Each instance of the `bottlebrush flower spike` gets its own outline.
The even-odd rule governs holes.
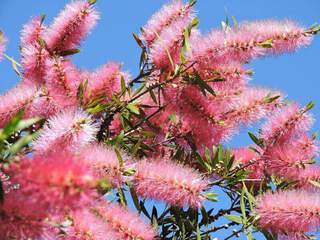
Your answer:
[[[213,145],[218,144],[223,140],[227,139],[235,132],[235,128],[234,124],[222,123],[223,114],[228,103],[226,100],[225,105],[215,101],[209,97],[204,96],[197,86],[189,85],[184,87],[167,87],[165,99],[172,111],[177,113],[183,124],[186,133],[190,133],[195,145],[198,147],[198,150],[202,151],[203,145],[210,147]]]
[[[59,52],[66,50],[77,48],[83,39],[90,31],[94,26],[99,17],[97,13],[90,4],[86,1],[76,0],[67,5],[63,11],[55,19],[52,25],[48,29],[45,34],[44,39],[49,49]]]
[[[67,231],[67,236],[63,239],[70,240],[77,240],[75,239],[84,240],[107,240],[105,239],[112,240],[118,240],[117,233],[96,214],[92,211],[86,209],[82,209],[84,210],[74,212],[72,216],[73,224],[72,228]]]
[[[273,174],[282,177],[286,177],[288,178],[298,176],[301,171],[309,164],[311,163],[314,156],[306,155],[303,149],[299,149],[295,144],[291,144],[290,142],[287,142],[283,144],[278,144],[268,148],[263,155],[263,161],[265,162],[266,170],[269,174]]]
[[[169,26],[164,29],[161,33],[158,38],[151,47],[150,52],[150,58],[157,68],[162,69],[170,70],[174,70],[175,65],[180,61],[180,51],[182,46],[183,34],[185,29],[190,22],[190,17],[184,17],[174,22]]]
[[[11,118],[19,111],[26,107],[32,102],[37,90],[36,86],[28,84],[22,83],[20,83],[15,87],[0,97],[0,128],[4,127],[4,125],[8,123]]]
[[[92,173],[88,164],[84,161],[66,152],[60,151],[60,152],[43,156],[36,156],[31,159],[22,159],[18,166],[11,167],[8,174],[15,183],[19,184],[19,189],[10,192],[13,196],[12,202],[18,201],[20,203],[23,198],[31,207],[33,204],[33,210],[34,214],[44,215],[57,214],[63,214],[65,211],[79,209],[88,205],[90,201],[97,197],[95,186],[97,179]],[[9,205],[15,203],[6,203]],[[18,199],[15,199],[15,194]]]
[[[172,3],[165,5],[156,13],[150,18],[146,25],[142,28],[143,30],[141,36],[142,39],[150,46],[156,40],[163,30],[169,26],[175,21],[186,16],[187,16],[191,22],[191,20],[193,16],[192,11],[192,6],[188,5],[184,5],[182,1],[180,0],[176,0],[178,1],[172,1]]]
[[[102,178],[107,177],[107,178],[113,186],[118,187],[122,184],[123,180],[122,178],[121,169],[118,158],[114,150],[110,149],[105,146],[95,143],[94,143],[83,149],[80,154],[80,158],[84,159],[92,168],[97,177]]]
[[[276,109],[276,107],[279,103],[281,99],[280,96],[282,95],[278,92],[272,91],[267,89],[259,88],[247,88],[236,98],[234,98],[229,107],[230,110],[224,115],[225,121],[234,121],[238,123],[251,124],[267,116]]]
[[[275,193],[267,193],[261,196],[258,200],[258,204],[255,212],[259,215],[259,226],[263,229],[276,233],[285,233],[289,234],[294,233],[303,233],[311,231],[320,226],[320,198],[318,192],[308,192],[300,190],[291,190],[287,191],[282,191]]]
[[[116,238],[117,239],[131,240],[132,239],[151,240],[155,239],[155,233],[152,227],[143,222],[138,215],[117,204],[110,204],[106,205],[104,204],[100,204],[94,209],[100,217],[117,233]]]
[[[0,61],[2,60],[5,49],[6,40],[3,33],[0,31]]]
[[[202,193],[207,188],[207,184],[206,180],[193,170],[187,167],[175,164],[175,163],[167,161],[149,161],[145,160],[138,163],[136,167],[136,173],[134,177],[135,187],[137,194],[143,197],[150,198],[163,201],[171,205],[176,205],[181,207],[186,206],[190,206],[196,208],[201,207],[204,197]]]
[[[303,189],[309,190],[313,189],[317,190],[319,188],[310,182],[311,181],[320,182],[320,166],[316,164],[312,165],[309,165],[300,171],[298,175],[291,178],[291,180],[298,181],[298,187],[302,188]]]
[[[43,17],[39,16],[31,19],[30,22],[24,25],[21,34],[21,45],[22,47],[26,47],[27,45],[32,44],[32,45],[36,44],[40,37],[41,38],[43,33],[46,28],[43,24]]]
[[[49,56],[49,55],[46,49],[42,45],[38,43],[33,43],[35,44],[24,45],[21,50],[21,62],[23,69],[23,74],[24,78],[23,81],[28,83],[40,85],[44,83],[45,79],[44,80],[44,75],[46,68],[46,63]]]
[[[85,98],[86,96],[87,101],[104,96],[109,101],[113,95],[120,92],[121,84],[121,78],[125,78],[124,79],[126,83],[130,77],[129,74],[121,71],[121,65],[118,63],[112,62],[104,65],[93,73],[86,72],[82,73],[81,79],[88,80],[88,85],[86,91]]]
[[[45,77],[45,81],[49,94],[49,95],[53,97],[53,101],[57,103],[62,108],[73,106],[77,106],[77,94],[78,86],[80,82],[80,73],[72,63],[68,60],[66,60],[61,57],[54,57],[52,58],[48,58],[46,62]]]
[[[278,140],[280,138],[284,139],[288,139],[293,136],[299,134],[303,133],[309,130],[313,123],[313,118],[309,114],[305,113],[305,109],[299,109],[298,105],[293,103],[284,107],[280,109],[271,116],[266,124],[263,125],[261,131],[261,136],[267,143],[271,143]]]
[[[53,151],[59,151],[60,147],[74,151],[75,150],[79,150],[89,143],[95,140],[95,137],[99,129],[97,125],[93,120],[91,116],[85,112],[81,110],[71,109],[63,111],[50,118],[43,128],[42,132],[38,138],[34,143],[34,150],[40,154]]]
[[[302,46],[306,46],[310,43],[312,38],[311,34],[306,33],[304,29],[299,26],[295,23],[290,21],[280,21],[270,20],[268,21],[258,21],[250,23],[245,22],[237,25],[236,27],[226,32],[222,31],[214,30],[208,35],[203,38],[197,38],[190,42],[192,51],[188,55],[189,61],[195,61],[204,64],[212,62],[219,63],[226,63],[235,62],[244,63],[254,58],[268,54],[279,54],[284,52],[293,51]]]

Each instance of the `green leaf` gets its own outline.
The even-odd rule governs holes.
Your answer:
[[[125,94],[126,90],[126,85],[125,80],[123,76],[121,76],[121,95]]]
[[[7,152],[8,152],[8,154],[12,156],[19,152],[21,149],[27,145],[39,135],[39,133],[38,132],[34,132],[36,133],[26,135],[22,137],[9,148]]]
[[[232,16],[233,25],[236,26],[237,26],[237,21],[235,17],[236,16]]]
[[[122,188],[118,188],[118,194],[120,202],[123,206],[127,206],[127,203],[124,192]]]
[[[262,48],[272,48],[273,44],[273,39],[268,39],[263,42],[259,44]]]
[[[217,199],[218,194],[210,192],[211,193],[206,193],[205,195],[206,199],[210,200],[208,201],[217,202],[218,201],[218,197]]]
[[[7,139],[8,137],[16,131],[18,125],[22,118],[24,114],[24,110],[20,110],[9,122],[4,128],[1,132],[0,135],[0,141]]]
[[[21,65],[15,60],[11,57],[7,56],[9,55],[3,54],[4,57],[10,61],[13,69],[16,73],[17,75],[21,77],[21,74],[18,68],[19,67],[21,67]]]
[[[309,104],[306,105],[306,111],[308,111],[312,109],[315,105],[314,102],[311,101],[307,103]]]
[[[235,222],[239,224],[242,224],[243,222],[242,217],[237,215],[225,215],[225,217],[229,220],[233,222]]]
[[[64,50],[60,52],[60,56],[68,56],[73,55],[79,53],[80,53],[80,49],[67,49],[69,50]]]
[[[198,224],[197,225],[197,230],[196,228],[197,234],[197,240],[201,240],[200,228]]]
[[[88,0],[88,2],[90,5],[94,5],[97,1],[98,0]]]
[[[245,191],[243,187],[242,189],[240,201],[240,205],[242,216],[243,222],[246,223],[247,221],[246,211],[245,202]]]
[[[138,196],[135,191],[133,187],[130,187],[130,192],[134,205],[139,212],[141,211],[140,205],[139,202]]]
[[[138,107],[133,103],[129,103],[126,107],[128,110],[131,110],[129,111],[138,115],[140,112]]]
[[[120,168],[122,168],[124,165],[124,161],[122,157],[122,155],[120,151],[116,146],[114,149],[116,153],[119,163]]]
[[[262,140],[261,140],[252,133],[250,132],[248,132],[249,137],[250,137],[255,144],[261,147],[262,145],[263,147],[263,143]]]
[[[137,37],[139,36],[134,33],[132,33],[133,36],[138,45],[143,49],[145,48],[145,47],[142,41],[139,37]]]

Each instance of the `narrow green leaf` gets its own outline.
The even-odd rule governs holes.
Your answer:
[[[273,39],[268,39],[263,42],[259,44],[262,48],[272,48],[273,44]]]
[[[124,192],[122,188],[118,188],[118,194],[120,202],[123,206],[127,206],[127,203]]]
[[[242,224],[243,222],[242,217],[237,215],[225,215],[225,217],[229,220],[233,222],[235,222],[239,224]]]
[[[138,107],[133,103],[129,103],[126,107],[129,111],[130,109],[130,112],[137,114],[141,113],[140,112]]]

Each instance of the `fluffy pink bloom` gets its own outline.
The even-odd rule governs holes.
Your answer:
[[[117,233],[115,239],[127,240],[136,239],[147,240],[151,240],[155,239],[155,233],[151,226],[148,225],[141,220],[138,215],[117,204],[107,204],[109,205],[100,204],[96,209],[96,210],[103,220]]]
[[[298,181],[298,185],[300,188],[307,189],[316,189],[318,188],[309,181],[311,181],[320,182],[320,166],[316,164],[312,165],[309,165],[300,171],[298,175],[293,177],[292,180],[297,181]]]
[[[235,62],[233,61],[244,63],[254,58],[268,54],[279,54],[284,52],[293,51],[299,47],[308,45],[312,39],[310,34],[305,33],[303,28],[302,28],[295,23],[290,21],[280,21],[271,20],[267,21],[260,21],[249,23],[245,22],[228,31],[221,31],[215,30],[203,38],[196,38],[191,42],[192,50],[187,57],[191,61],[201,62],[202,64],[215,62],[216,63],[224,63]],[[270,46],[266,46],[269,42]]]
[[[189,168],[184,166],[178,165],[172,162],[144,160],[138,163],[137,162],[136,173],[134,177],[135,189],[138,195],[145,197],[163,201],[171,205],[185,206],[189,206],[197,208],[201,206],[204,199],[202,192],[207,188],[207,183],[200,174]]]
[[[267,193],[261,196],[258,200],[258,204],[255,212],[260,216],[259,222],[259,226],[263,229],[276,233],[302,233],[311,231],[320,226],[320,198],[318,192],[307,192],[300,190],[292,190],[288,191],[282,191],[275,193]]]
[[[117,233],[97,214],[92,211],[86,209],[82,209],[84,210],[74,212],[73,216],[72,214],[73,226],[67,233],[68,236],[63,239],[70,240],[107,240],[105,239],[112,240],[118,240]]]
[[[94,26],[99,17],[97,13],[87,1],[80,0],[76,0],[67,5],[63,11],[55,19],[52,25],[48,29],[45,34],[44,38],[46,42],[48,47],[53,51],[61,51],[76,48],[80,44],[83,39],[90,31]]]
[[[24,25],[21,34],[21,46],[24,47],[25,47],[30,44],[36,44],[37,40],[41,37],[42,37],[43,31],[45,30],[45,26],[43,24],[42,19],[39,15],[39,17],[35,17],[31,19],[28,23]]]
[[[95,140],[95,137],[98,131],[98,127],[89,114],[81,110],[68,109],[50,118],[43,128],[41,133],[37,140],[34,143],[34,149],[39,153],[43,153],[55,151],[59,151],[61,146],[62,147],[73,151],[81,149],[86,145],[91,142]]]
[[[47,51],[44,47],[37,43],[33,44],[25,45],[21,50],[21,63],[23,68],[24,82],[40,84],[44,83],[44,71],[46,70],[45,65],[49,55]]]
[[[1,62],[5,49],[6,40],[3,33],[0,31],[0,60]]]
[[[169,26],[175,21],[186,16],[191,20],[192,16],[191,10],[192,12],[192,10],[190,5],[184,5],[182,1],[180,0],[176,0],[178,1],[172,1],[172,3],[165,5],[157,12],[151,17],[147,23],[143,28],[142,36],[141,36],[146,43],[150,46],[156,40],[163,30]]]
[[[197,63],[194,67],[194,71],[200,76],[202,80],[207,81],[213,89],[218,97],[222,98],[223,97],[227,97],[230,95],[234,95],[239,93],[247,84],[250,78],[247,70],[240,65],[235,63],[226,65],[218,65],[212,64],[210,65],[206,64],[202,65],[201,63]]]
[[[240,148],[232,149],[232,153],[234,154],[235,160],[235,166],[238,166],[241,162],[242,166],[248,166],[244,169],[249,172],[248,179],[249,177],[250,181],[248,181],[248,185],[255,184],[259,186],[261,181],[264,177],[264,164],[262,160],[261,162],[260,156],[258,153],[248,147],[244,147]]]
[[[33,206],[32,213],[42,215],[61,213],[69,209],[78,209],[87,205],[90,201],[96,197],[95,185],[96,179],[92,173],[88,164],[84,161],[66,152],[60,151],[59,153],[51,154],[44,156],[37,156],[32,159],[23,159],[18,166],[13,166],[9,173],[13,182],[19,184],[19,189],[10,192],[13,198],[7,205],[13,204],[17,201],[25,201],[28,205]],[[30,209],[25,211],[32,211]]]
[[[214,101],[214,98],[204,96],[198,87],[191,85],[179,87],[174,84],[165,90],[165,102],[169,104],[169,106],[179,117],[185,130],[185,134],[192,138],[193,143],[201,150],[204,145],[210,148],[215,144],[217,144],[226,139],[235,132],[235,127],[233,123],[223,122],[223,114],[228,103],[224,105],[219,102]]]
[[[83,149],[80,154],[80,158],[83,158],[93,169],[98,178],[102,178],[107,177],[107,178],[113,186],[120,186],[123,181],[119,161],[116,154],[114,150],[100,144],[94,143]]]
[[[7,124],[12,117],[19,111],[26,107],[32,102],[37,90],[36,86],[22,83],[20,83],[15,87],[0,97],[0,128],[1,128],[6,124]]]
[[[55,57],[53,58],[48,58],[46,62],[45,82],[48,90],[49,95],[53,97],[53,101],[54,101],[63,108],[71,106],[77,106],[77,94],[78,86],[80,82],[80,72],[76,68],[71,62],[60,57]]]
[[[264,124],[261,130],[261,136],[266,142],[271,143],[281,138],[283,139],[287,139],[295,135],[300,134],[309,130],[313,122],[313,118],[310,115],[306,114],[304,110],[299,108],[297,104],[291,104],[287,106],[280,109],[271,116],[266,124]]]
[[[150,57],[155,66],[160,69],[173,70],[175,66],[180,60],[180,51],[182,46],[183,34],[185,28],[190,22],[190,18],[186,16],[174,22],[169,26],[162,31],[158,38],[151,47],[150,52]]]
[[[279,92],[275,92],[267,89],[259,88],[246,88],[237,98],[232,101],[229,107],[231,109],[224,115],[225,121],[234,121],[238,123],[251,124],[267,116],[276,109],[276,107],[279,103],[280,98],[273,100],[271,99],[275,97],[280,97],[281,94]]]
[[[84,80],[88,80],[88,85],[86,91],[86,96],[87,101],[104,96],[107,100],[111,100],[112,95],[119,93],[121,86],[121,78],[123,77],[127,83],[129,78],[129,74],[121,71],[121,66],[119,63],[111,62],[104,65],[93,73],[83,72],[81,78]]]
[[[263,156],[264,161],[266,166],[266,170],[269,174],[273,174],[282,177],[293,177],[298,175],[301,170],[307,165],[311,162],[313,156],[306,155],[304,151],[298,148],[295,144],[286,143],[284,144],[278,144],[268,148],[267,149]]]

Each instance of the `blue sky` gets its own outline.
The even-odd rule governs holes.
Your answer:
[[[101,20],[81,48],[81,53],[75,56],[74,60],[80,67],[93,69],[110,60],[115,60],[123,62],[124,68],[130,71],[134,76],[137,71],[140,50],[133,40],[131,33],[136,32],[159,7],[167,1],[159,0],[98,0],[96,5],[101,14]],[[299,50],[297,53],[268,58],[254,61],[250,66],[255,72],[251,84],[260,85],[279,90],[287,94],[289,99],[295,100],[304,105],[312,99],[317,105],[312,112],[316,119],[320,119],[320,96],[319,92],[320,86],[319,72],[320,64],[320,36],[317,36],[309,48]],[[212,27],[220,27],[220,22],[225,19],[226,15],[236,17],[237,21],[273,18],[278,19],[292,19],[307,27],[316,22],[320,22],[320,0],[267,0],[263,1],[251,0],[198,0],[196,7],[200,21],[200,30],[207,33]],[[52,19],[68,1],[64,0],[0,0],[0,29],[4,31],[9,41],[7,54],[19,60],[19,35],[22,25],[27,22],[30,17],[44,13],[47,15],[46,24],[50,23]],[[9,62],[4,60],[0,65],[0,94],[15,85],[18,79],[11,67]],[[237,145],[244,145],[249,142],[247,137],[240,135],[232,142]],[[320,123],[316,122],[314,130],[319,130]]]

